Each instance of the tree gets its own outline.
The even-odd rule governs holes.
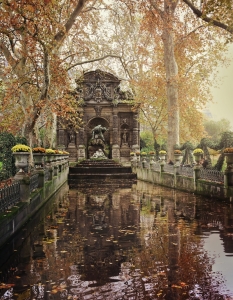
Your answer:
[[[72,77],[77,68],[79,72],[87,68],[98,66],[106,66],[106,70],[116,70],[120,77],[131,81],[132,90],[143,92],[142,86],[148,78],[152,81],[163,83],[159,88],[164,90],[159,92],[162,98],[155,97],[153,112],[157,113],[161,109],[159,105],[166,96],[167,107],[163,106],[163,116],[167,115],[168,147],[169,156],[173,156],[173,147],[188,136],[197,139],[204,130],[198,125],[202,122],[200,110],[210,98],[208,91],[208,87],[210,83],[209,76],[218,62],[225,59],[218,54],[225,50],[223,44],[224,34],[219,40],[217,35],[223,31],[211,27],[201,19],[196,18],[187,5],[179,1],[165,0],[160,2],[152,0],[143,1],[119,0],[115,3],[107,1],[105,6],[101,5],[102,1],[62,1],[58,0],[48,1],[39,5],[36,1],[9,2],[5,0],[0,8],[3,17],[0,24],[1,44],[1,51],[8,63],[2,76],[8,87],[3,108],[7,112],[14,110],[17,120],[24,124],[23,130],[27,133],[32,131],[41,115],[51,113],[51,121],[58,110],[66,118],[66,110],[60,109],[68,102],[63,100],[68,94],[71,83],[67,74]],[[100,14],[102,9],[108,10],[110,15]],[[13,123],[7,114],[7,124]],[[109,63],[110,58],[115,58],[114,63]],[[147,104],[147,110],[151,108],[151,104]],[[64,102],[56,108],[59,102]]]
[[[230,131],[231,125],[230,126],[230,121],[226,119],[222,119],[218,121],[210,120],[205,120],[204,123],[204,127],[209,137],[210,138],[211,138],[214,143],[218,143],[220,140],[222,132],[223,133],[226,131]]]
[[[3,111],[8,112],[4,114],[6,124],[12,123],[15,125],[13,129],[18,132],[20,127],[22,134],[32,137],[36,124],[41,116],[46,117],[50,116],[50,127],[53,120],[54,116],[58,114],[65,118],[73,112],[72,104],[74,99],[69,92],[70,82],[64,62],[64,57],[66,50],[62,47],[72,29],[76,31],[77,35],[84,35],[85,29],[90,26],[94,18],[91,7],[96,1],[81,0],[75,1],[69,0],[64,2],[59,0],[47,1],[9,1],[5,0],[1,2],[0,11],[1,15],[0,32],[0,39],[1,60],[7,62],[3,73],[1,75],[6,87],[5,98],[2,105]],[[75,119],[75,123],[79,124],[81,119],[78,113]],[[77,46],[81,52],[84,48],[80,42]],[[17,118],[17,124],[13,122],[13,118]],[[98,16],[95,13],[95,20]]]

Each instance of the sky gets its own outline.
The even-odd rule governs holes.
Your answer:
[[[233,130],[233,45],[229,45],[229,57],[231,58],[231,62],[229,66],[227,67],[223,67],[219,69],[219,75],[221,78],[221,84],[219,88],[212,88],[213,99],[213,103],[207,105],[207,109],[211,112],[213,119],[214,120],[218,121],[224,118],[230,121],[231,123],[231,130]]]

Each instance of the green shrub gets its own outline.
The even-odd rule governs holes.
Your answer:
[[[27,140],[23,137],[18,137],[20,136],[15,137],[10,133],[6,132],[2,132],[1,134],[0,132],[0,159],[2,166],[1,164],[0,173],[0,181],[7,179],[15,175],[16,171],[15,164],[15,162],[11,149],[14,146],[18,143],[22,143],[26,145],[27,145]]]

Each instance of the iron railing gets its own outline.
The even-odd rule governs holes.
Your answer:
[[[213,169],[209,169],[201,168],[200,171],[200,179],[202,179],[210,181],[218,182],[223,183],[224,181],[224,173],[220,171]]]
[[[16,203],[20,201],[20,182],[15,182],[11,184],[0,189],[0,212],[4,212],[5,211],[9,208],[16,204]]]
[[[30,192],[31,192],[38,188],[38,182],[39,184],[38,177],[39,179],[39,174],[32,174],[34,175],[30,176]]]

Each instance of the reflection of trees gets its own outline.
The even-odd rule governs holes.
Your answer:
[[[213,262],[202,248],[202,243],[200,239],[192,234],[194,229],[188,225],[185,221],[181,219],[175,224],[166,218],[160,218],[155,222],[153,230],[148,234],[140,249],[134,248],[133,261],[136,269],[140,269],[140,271],[146,279],[149,293],[158,299],[167,299],[171,300],[182,299],[224,299],[224,297],[218,294],[219,287],[218,282],[219,278],[214,278],[211,272]],[[177,232],[170,230],[174,225],[178,228]]]

